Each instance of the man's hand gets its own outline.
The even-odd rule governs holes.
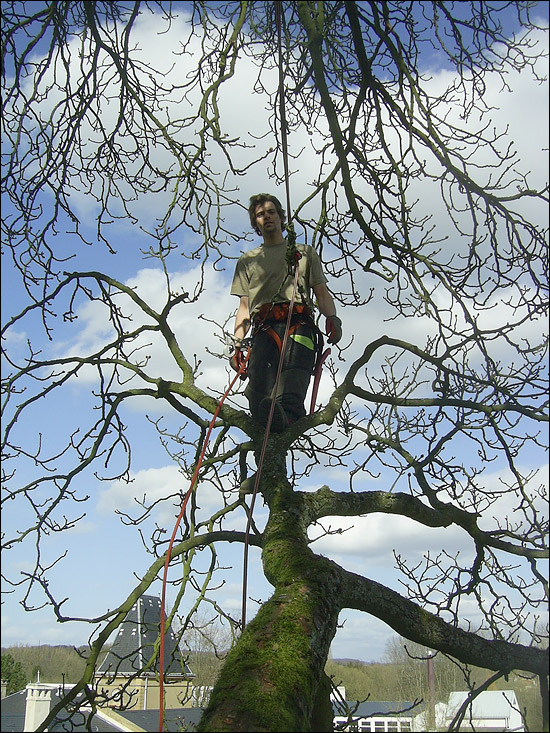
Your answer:
[[[335,344],[339,342],[342,336],[342,324],[341,320],[338,316],[334,315],[332,316],[326,317],[325,332],[328,337],[328,343]]]
[[[233,369],[238,372],[246,361],[246,358],[239,346],[237,346],[233,354],[230,358],[230,364]],[[247,375],[246,366],[241,373],[240,376],[241,379],[245,379]]]

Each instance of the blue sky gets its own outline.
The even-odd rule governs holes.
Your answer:
[[[89,496],[89,500],[65,509],[68,517],[87,515],[70,530],[44,538],[43,561],[47,565],[66,552],[67,556],[50,571],[50,588],[56,598],[68,598],[62,609],[67,616],[95,617],[118,605],[136,584],[136,579],[152,562],[135,530],[122,523],[116,512],[135,512],[143,494],[153,500],[188,488],[186,480],[161,445],[153,423],[159,419],[167,429],[177,430],[182,419],[159,404],[137,399],[122,411],[133,443],[132,483],[98,479],[91,470],[80,476],[75,485],[80,497]],[[413,561],[443,548],[450,554],[460,553],[464,564],[472,559],[472,547],[459,529],[430,530],[402,518],[375,515],[351,521],[327,520],[325,525],[346,527],[345,532],[320,539],[312,546],[352,570],[401,590],[394,568],[394,551]],[[258,242],[249,231],[245,209],[233,207],[226,211],[229,224],[242,228],[243,242],[226,242],[224,263],[204,269],[205,289],[198,302],[177,307],[170,322],[182,344],[202,362],[197,385],[222,393],[232,377],[225,360],[221,356],[224,324],[230,331],[237,300],[228,295],[235,257]],[[112,274],[159,307],[165,296],[165,279],[155,262],[139,253],[151,244],[146,232],[166,202],[166,194],[142,196],[136,204],[143,229],[123,219],[111,225],[118,252],[111,256],[103,245],[84,246],[60,231],[58,245],[76,256],[66,269],[95,269]],[[488,85],[487,102],[496,108],[494,122],[502,128],[508,125],[522,161],[538,181],[548,180],[547,155],[540,152],[548,140],[548,84],[538,85],[525,74],[509,75],[510,92],[503,92],[497,83]],[[2,644],[85,644],[95,626],[77,623],[57,624],[48,607],[28,615],[21,608],[22,589],[16,586],[5,598],[2,613]],[[12,334],[18,359],[24,356],[27,336],[39,342],[45,353],[57,356],[81,350],[83,354],[109,334],[100,303],[80,305],[78,321],[71,324],[55,320],[55,339],[47,341],[36,319],[29,319]],[[33,431],[26,425],[15,435],[37,447],[40,425],[51,450],[62,447],[66,432],[77,429],[91,404],[92,376],[85,371],[68,385],[62,398],[34,408]],[[333,644],[332,656],[378,661],[393,631],[372,617],[347,610]],[[265,99],[242,91],[253,87],[254,69],[243,62],[239,75],[223,96],[228,134],[243,132],[243,109],[230,101],[245,98],[248,131],[267,130]],[[384,333],[401,334],[402,321],[383,322],[387,309],[376,289],[379,281],[367,274],[360,281],[365,293],[374,288],[375,298],[365,312],[341,308],[345,346],[352,334],[366,334],[369,341]],[[242,586],[242,548],[227,544],[220,553],[222,586],[215,597],[236,615],[240,613]],[[177,235],[180,249],[169,261],[171,288],[193,292],[202,275],[198,265],[180,254],[191,252],[198,238],[191,231],[180,229]],[[302,151],[292,182],[293,201],[303,200],[308,190],[308,172],[315,166],[314,153],[304,130],[290,136],[291,151]],[[178,41],[178,23],[158,46],[156,21],[150,19],[136,29],[145,54],[154,52],[156,64],[169,66],[170,47]],[[348,470],[340,466],[318,466],[298,488],[308,491],[327,484],[338,491],[348,488]],[[9,263],[3,255],[2,280],[2,308],[5,320],[25,302]],[[3,573],[14,579],[33,568],[33,541],[26,541],[3,557]],[[265,600],[272,590],[262,574],[259,551],[249,548],[248,596]],[[284,190],[272,185],[267,168],[256,170],[239,183],[244,206],[250,194],[269,188],[284,201]],[[174,368],[161,345],[152,338],[148,351],[152,373],[171,379]],[[97,211],[94,201],[75,190],[73,195],[88,237],[93,241]],[[14,501],[3,510],[2,527],[9,534],[28,519],[29,507]],[[198,501],[204,518],[220,506],[220,496],[212,484],[198,486]],[[336,373],[341,375],[362,349],[363,339],[357,338],[344,354],[334,349],[332,356]],[[384,472],[377,478],[364,472],[356,486],[362,490],[387,488],[390,478]],[[419,189],[422,208],[443,222],[443,216],[428,188]],[[426,323],[418,318],[406,325],[408,339],[419,343],[426,337]],[[430,58],[433,90],[442,89],[452,81],[452,72],[435,68]],[[161,509],[144,527],[144,532],[155,520],[171,531],[175,513]],[[33,479],[32,459],[18,462],[18,472],[25,481]],[[326,373],[317,398],[320,404],[327,400],[332,386]],[[231,521],[230,528],[244,529],[246,519],[241,509]],[[258,499],[254,518],[260,527],[265,520],[265,509]],[[506,471],[498,466],[484,481],[498,483]],[[231,397],[231,403],[244,409],[247,404],[240,391]],[[543,452],[529,456],[533,466],[546,466]],[[178,579],[177,563],[170,569],[169,580]],[[45,599],[37,593],[31,599],[39,607]],[[159,582],[147,592],[161,595]],[[247,617],[254,614],[254,602],[249,601]],[[492,311],[495,324],[503,315]],[[167,600],[174,599],[174,589],[170,588]]]

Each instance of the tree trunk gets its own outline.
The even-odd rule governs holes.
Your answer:
[[[331,731],[333,727],[329,685],[324,670],[331,643],[335,633],[340,605],[337,601],[339,580],[332,564],[312,553],[308,546],[307,529],[304,520],[304,503],[300,496],[293,493],[279,461],[272,460],[264,478],[264,494],[270,505],[270,516],[264,534],[262,557],[266,577],[276,587],[273,595],[248,625],[234,648],[228,656],[199,726],[198,731]]]

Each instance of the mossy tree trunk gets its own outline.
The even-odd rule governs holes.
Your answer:
[[[276,452],[266,456],[267,465],[264,494],[270,506],[270,516],[263,535],[262,557],[265,574],[276,590],[246,627],[239,641],[226,661],[198,730],[207,731],[331,731],[333,714],[329,699],[330,685],[324,671],[340,608],[337,597],[341,589],[335,565],[309,550],[306,517],[308,513],[303,495],[295,494],[287,480],[284,465],[275,457],[281,453]]]

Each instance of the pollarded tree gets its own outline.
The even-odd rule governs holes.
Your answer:
[[[182,561],[173,613],[193,593],[193,607],[213,601],[221,548],[234,541],[260,548],[264,574],[275,590],[236,638],[201,722],[200,730],[331,730],[332,714],[324,666],[342,609],[356,609],[382,620],[405,638],[503,676],[515,668],[547,680],[547,653],[541,649],[541,619],[546,620],[546,487],[538,469],[543,467],[547,395],[544,323],[547,303],[545,219],[547,192],[533,93],[523,113],[529,121],[529,150],[538,149],[532,173],[526,166],[525,141],[500,123],[495,110],[520,78],[543,82],[546,4],[471,2],[306,2],[139,3],[68,2],[4,3],[2,16],[3,94],[3,271],[11,280],[3,333],[4,551],[36,547],[34,569],[6,579],[30,611],[39,588],[60,622],[75,618],[51,580],[61,561],[54,539],[86,517],[89,487],[101,481],[132,480],[141,432],[152,425],[183,474],[190,478],[220,395],[215,380],[204,385],[196,343],[182,336],[181,326],[199,306],[221,335],[229,315],[216,312],[211,273],[230,272],[243,244],[243,210],[249,194],[289,182],[293,223],[321,255],[341,310],[349,343],[331,367],[332,387],[317,410],[267,442],[260,492],[268,508],[267,521],[244,532],[227,528],[244,506],[234,488],[264,440],[236,396],[222,405],[197,483],[218,488],[219,506],[206,518],[194,493],[170,559]],[[417,526],[455,531],[470,551],[447,547],[411,562],[396,533],[394,542],[398,584],[376,582],[315,551],[314,539],[335,532],[322,526],[324,518],[371,518],[377,513],[390,529],[397,516]],[[143,497],[139,516],[121,512],[124,524],[135,525],[154,560],[124,603],[87,621],[95,625],[85,674],[64,702],[84,691],[95,706],[101,695],[90,691],[98,652],[131,605],[162,573],[168,547],[164,525],[142,530],[162,506],[179,511],[181,491],[158,499]],[[177,430],[156,416],[146,420],[147,401],[181,417]],[[144,289],[128,256],[147,259],[150,287]],[[347,481],[330,486],[328,468],[336,468]],[[284,125],[280,119],[280,74],[284,81]],[[289,139],[287,178],[281,144]],[[150,285],[159,271],[165,286]],[[77,395],[76,410],[63,410]]]

